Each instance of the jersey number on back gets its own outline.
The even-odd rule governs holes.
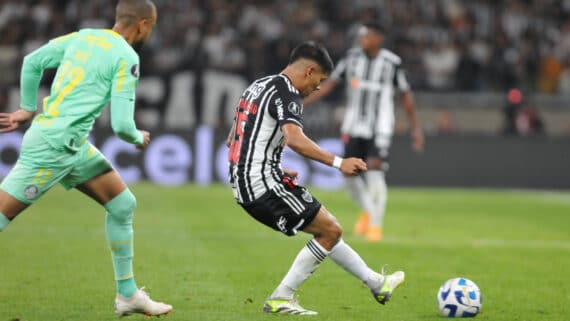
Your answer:
[[[242,111],[238,111],[240,112],[236,112],[235,129],[234,138],[232,140],[230,147],[229,160],[236,165],[239,161],[242,143],[243,137],[243,131],[248,115]],[[238,138],[235,138],[236,134]]]
[[[54,100],[46,106],[46,113],[51,117],[58,117],[60,112],[57,108],[61,103],[66,96],[84,79],[85,75],[85,69],[81,66],[72,66],[72,63],[70,61],[66,61],[56,79],[56,81],[53,89],[53,93],[57,95],[55,100]],[[62,83],[66,83],[66,85],[60,90]]]

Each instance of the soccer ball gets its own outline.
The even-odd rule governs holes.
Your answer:
[[[474,317],[480,312],[482,305],[482,299],[481,292],[477,285],[471,280],[464,278],[454,278],[445,282],[439,289],[437,297],[439,308],[442,314],[447,317]]]

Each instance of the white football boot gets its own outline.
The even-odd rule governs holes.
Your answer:
[[[115,301],[115,313],[120,317],[128,316],[135,313],[143,314],[149,317],[152,316],[157,316],[166,315],[172,311],[172,306],[161,302],[154,302],[145,291],[143,286],[142,288],[138,289],[132,297],[126,298],[119,294],[117,294]]]

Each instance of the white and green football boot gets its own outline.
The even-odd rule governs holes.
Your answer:
[[[405,273],[402,271],[397,271],[391,274],[386,275],[383,266],[381,273],[383,280],[380,286],[376,289],[371,289],[371,292],[376,301],[383,305],[390,300],[394,290],[404,283],[405,277]]]
[[[319,314],[315,311],[308,310],[300,306],[299,302],[295,299],[291,298],[290,299],[284,298],[270,298],[265,301],[264,307],[264,311],[268,313],[277,314],[282,314],[305,315],[316,315]]]

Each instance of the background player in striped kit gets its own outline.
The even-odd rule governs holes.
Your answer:
[[[55,39],[26,56],[23,62],[21,80],[21,108],[13,113],[0,113],[0,133],[15,130],[23,123],[33,118],[36,112],[37,92],[44,69],[58,68],[49,96],[45,98],[43,112],[36,117],[24,137],[18,161],[0,186],[0,232],[20,213],[36,201],[55,184],[60,183],[68,189],[76,188],[103,206],[106,211],[106,236],[111,250],[117,290],[115,301],[115,312],[119,317],[136,313],[158,316],[168,314],[173,306],[151,300],[142,288],[138,290],[134,277],[132,262],[134,254],[133,245],[133,220],[136,199],[118,173],[105,158],[87,139],[95,121],[100,115],[104,107],[110,102],[112,127],[117,136],[141,149],[146,148],[150,141],[149,132],[137,130],[134,120],[135,94],[139,76],[139,57],[134,49],[148,40],[157,20],[156,8],[152,0],[120,0],[117,5],[114,29],[83,29]]]
[[[281,169],[281,155],[286,145],[303,156],[337,168],[345,175],[350,176],[366,170],[366,166],[362,159],[353,157],[343,159],[322,149],[303,133],[302,99],[319,88],[320,83],[330,74],[333,64],[325,48],[312,42],[306,42],[296,47],[291,54],[288,66],[279,74],[261,78],[253,82],[242,95],[237,105],[234,123],[228,136],[230,181],[236,201],[257,221],[291,237],[301,230],[314,236],[300,251],[288,272],[280,284],[265,302],[264,310],[269,313],[281,313],[305,315],[313,315],[318,313],[301,307],[294,297],[295,292],[300,286],[317,268],[323,260],[329,257],[337,264],[356,277],[369,287],[374,298],[382,305],[389,300],[394,289],[404,281],[404,272],[398,271],[392,274],[378,273],[369,268],[360,256],[342,240],[342,229],[337,221],[306,188],[296,184],[295,179],[298,174],[294,171]]]
[[[408,117],[414,150],[421,152],[424,147],[424,137],[416,116],[416,109],[411,89],[405,75],[400,57],[382,46],[384,39],[384,29],[379,23],[371,22],[362,25],[358,33],[359,46],[350,50],[340,62],[327,81],[323,83],[322,88],[304,100],[306,106],[331,92],[341,81],[346,85],[347,107],[341,130],[343,141],[345,145],[345,157],[358,157],[366,160],[369,169],[364,176],[346,176],[346,184],[353,198],[363,210],[354,228],[356,234],[365,235],[368,240],[373,242],[382,240],[382,228],[387,198],[387,188],[385,180],[385,173],[389,167],[387,162],[394,126],[394,94],[396,88],[400,93],[400,99]]]

